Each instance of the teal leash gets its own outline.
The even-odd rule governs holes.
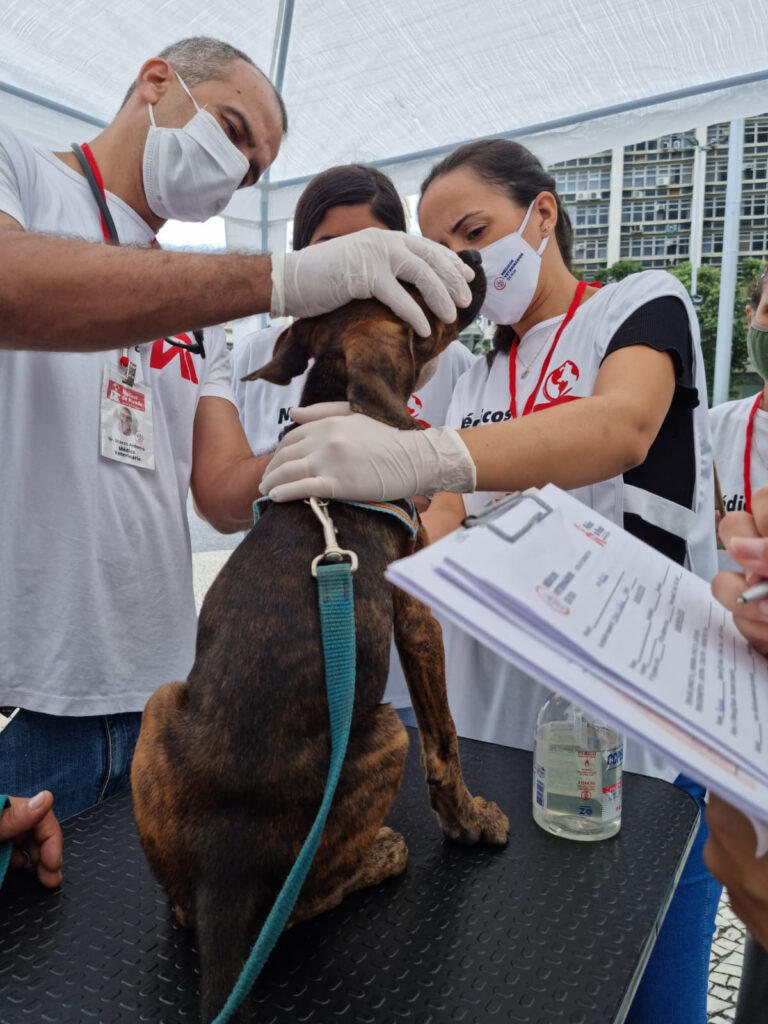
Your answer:
[[[318,597],[331,731],[331,752],[329,769],[322,801],[313,825],[281,889],[233,989],[213,1024],[226,1024],[250,992],[290,916],[312,863],[330,810],[347,749],[354,701],[356,661],[353,585],[352,574],[357,566],[356,554],[338,548],[332,522],[326,510],[327,503],[311,499],[309,503],[323,526],[326,548],[324,553],[313,560],[311,570],[318,583]],[[254,508],[254,518],[258,519],[258,509]]]
[[[10,861],[13,848],[12,840],[8,839],[0,844],[0,887],[2,886]],[[0,816],[5,809],[10,806],[10,797],[6,795],[0,795]]]

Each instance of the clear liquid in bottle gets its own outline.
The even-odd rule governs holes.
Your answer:
[[[621,827],[623,754],[624,742],[622,733],[590,717],[581,708],[553,693],[544,705],[538,716],[534,757],[533,792],[533,818],[547,832],[563,837],[585,841],[599,840],[615,835]]]

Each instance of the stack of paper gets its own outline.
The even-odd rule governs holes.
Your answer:
[[[731,615],[712,597],[709,585],[553,485],[502,502],[485,515],[414,556],[391,564],[388,579],[443,613],[484,644],[543,683],[618,726],[751,815],[768,819],[768,751],[764,734],[768,719],[768,660],[753,650],[734,626]]]

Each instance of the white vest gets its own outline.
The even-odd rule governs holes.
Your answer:
[[[646,271],[607,286],[582,305],[560,336],[536,399],[535,410],[590,395],[610,341],[623,322],[642,305],[665,294],[681,298],[688,314],[693,342],[693,370],[700,403],[693,411],[697,482],[692,511],[625,484],[621,476],[571,491],[580,500],[621,526],[625,512],[637,513],[645,520],[686,538],[686,566],[707,580],[716,572],[713,510],[714,506],[712,459],[704,373],[697,322],[692,304],[681,283],[665,271]],[[444,621],[449,701],[460,735],[532,750],[536,716],[549,691],[450,624]],[[459,382],[448,412],[447,424],[459,428],[510,419],[509,356],[498,353],[489,369],[486,360],[474,366]],[[538,383],[544,361],[563,316],[536,325],[521,340],[516,363],[516,406],[520,412]],[[627,769],[674,780],[676,770],[640,746],[627,743]],[[503,495],[484,492],[463,496],[467,514],[473,514]]]
[[[745,496],[744,461],[748,419],[756,399],[755,395],[747,398],[721,404],[711,409],[709,413],[714,457],[724,501],[727,512],[745,510]],[[768,485],[768,412],[758,408],[754,421],[750,466],[750,480],[752,493]],[[726,551],[720,549],[717,553],[719,571],[732,570],[741,572],[742,568],[729,557]]]

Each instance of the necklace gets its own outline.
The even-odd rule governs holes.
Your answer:
[[[517,353],[517,358],[522,365],[523,371],[520,376],[522,380],[528,376],[531,369],[541,353],[547,341],[551,335],[549,334],[545,334],[544,339],[536,349],[531,359],[526,363],[521,357],[519,347]]]

